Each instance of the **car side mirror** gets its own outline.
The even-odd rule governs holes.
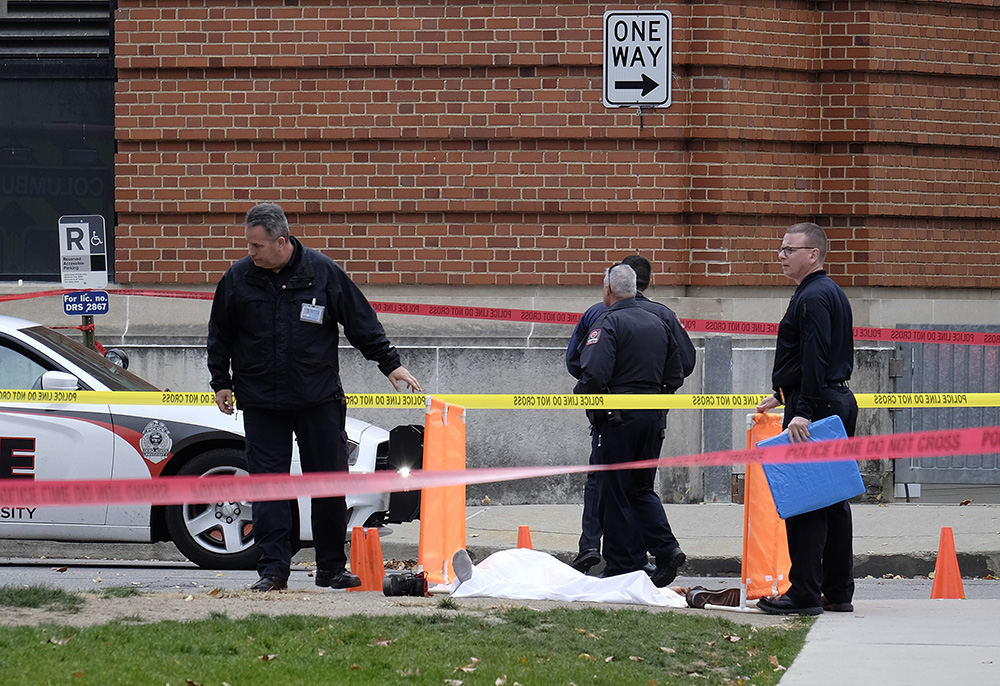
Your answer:
[[[129,358],[127,354],[124,350],[117,348],[111,348],[106,350],[105,354],[105,358],[109,361],[127,370],[129,366]]]
[[[48,371],[43,374],[41,378],[41,386],[42,390],[62,391],[74,391],[79,389],[79,380],[73,375],[68,373],[56,371]]]

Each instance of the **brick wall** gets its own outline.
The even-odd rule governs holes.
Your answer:
[[[810,217],[829,228],[834,250],[828,267],[843,285],[1000,288],[1000,114],[997,72],[1000,67],[1000,8],[994,0],[688,2],[657,6],[674,13],[673,106],[656,111],[608,110],[601,103],[602,12],[629,7],[588,2],[411,0],[332,3],[327,0],[119,0],[115,28],[117,58],[116,273],[122,283],[211,283],[245,251],[240,220],[253,201],[281,201],[298,236],[338,260],[363,284],[578,285],[598,282],[602,265],[632,250],[648,255],[666,275],[658,283],[697,285],[783,285],[773,254],[783,226]]]

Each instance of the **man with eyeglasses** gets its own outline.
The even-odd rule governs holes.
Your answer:
[[[849,436],[854,436],[858,411],[857,402],[847,384],[854,367],[852,307],[842,289],[828,276],[823,267],[827,251],[827,238],[823,229],[814,223],[799,223],[787,228],[778,255],[783,274],[796,283],[797,288],[779,325],[772,375],[774,394],[764,399],[757,407],[757,412],[766,412],[784,404],[784,424],[791,442],[808,441],[810,422],[833,415],[839,415]],[[789,517],[785,520],[791,565],[789,576],[791,585],[786,594],[760,599],[756,607],[769,614],[817,615],[824,611],[851,612],[854,589],[851,510],[846,500],[821,509]]]

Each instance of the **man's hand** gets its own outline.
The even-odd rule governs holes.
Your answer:
[[[795,443],[808,441],[810,436],[809,428],[810,420],[800,416],[795,416],[789,423],[787,427],[788,435],[790,442]]]
[[[388,379],[397,392],[401,391],[400,382],[404,382],[409,388],[411,392],[423,392],[419,383],[406,368],[400,366],[388,375]]]
[[[235,411],[233,399],[233,394],[231,389],[221,389],[215,393],[215,401],[220,411],[227,415],[232,415]]]
[[[779,400],[771,394],[762,400],[758,405],[755,412],[761,413],[765,413],[779,406]]]

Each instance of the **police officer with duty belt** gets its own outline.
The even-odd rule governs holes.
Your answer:
[[[597,320],[587,334],[581,355],[581,376],[573,392],[596,394],[648,394],[671,393],[682,385],[684,378],[682,359],[668,326],[658,317],[639,306],[636,301],[636,272],[623,263],[609,269],[604,282],[604,301],[608,308]],[[603,471],[598,473],[599,503],[604,534],[603,553],[606,563],[604,576],[613,576],[643,569],[647,562],[647,550],[655,557],[656,567],[650,578],[658,588],[672,582],[686,558],[670,528],[662,503],[654,490],[655,468],[640,469]],[[614,464],[658,458],[664,437],[666,411],[654,409],[592,411],[592,464]]]

